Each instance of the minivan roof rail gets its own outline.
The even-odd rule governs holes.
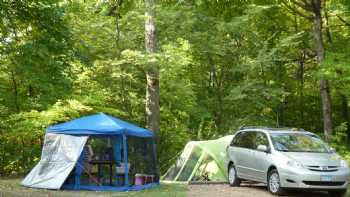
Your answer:
[[[239,130],[246,129],[269,129],[272,127],[262,126],[246,126],[242,125],[244,126],[239,127]]]
[[[249,129],[258,129],[273,130],[287,130],[302,131],[307,131],[303,129],[304,128],[288,127],[279,127],[281,128],[276,127],[260,126],[242,126],[238,128],[240,129],[238,130]]]

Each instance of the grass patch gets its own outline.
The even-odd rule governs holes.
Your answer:
[[[187,189],[184,185],[172,184],[162,184],[158,187],[150,189],[140,191],[124,192],[112,192],[96,191],[98,192],[92,191],[80,191],[58,190],[34,189],[21,186],[20,183],[22,179],[18,178],[0,178],[0,197],[6,196],[7,197],[18,197],[16,196],[24,197],[28,197],[32,196],[41,197],[93,197],[98,196],[102,197],[106,196],[111,197],[117,196],[118,197],[130,196],[145,197],[155,197],[153,196],[162,197],[169,197],[167,196],[176,197],[181,197],[186,196]]]

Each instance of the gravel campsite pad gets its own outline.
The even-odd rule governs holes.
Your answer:
[[[197,185],[189,185],[188,194],[189,197],[202,197],[206,196],[215,197],[273,197],[273,195],[270,195],[265,186],[260,184],[244,184],[239,187],[231,187],[227,184],[201,184]],[[327,193],[317,192],[294,191],[290,191],[287,196],[294,197],[324,197],[328,196]]]
[[[264,185],[260,184],[244,184],[240,187],[231,187],[227,184],[200,184],[196,185],[178,184],[161,184],[161,186],[156,188],[135,192],[105,192],[83,191],[54,190],[38,189],[32,189],[20,186],[21,178],[9,178],[5,179],[0,177],[0,197],[30,197],[34,196],[37,197],[97,197],[133,197],[131,196],[140,197],[191,197],[273,197],[269,193]],[[299,192],[290,192],[286,197],[324,197],[329,196],[325,193]],[[349,192],[347,196],[350,197]]]

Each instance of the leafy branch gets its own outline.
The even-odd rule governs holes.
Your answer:
[[[309,20],[313,20],[315,18],[312,16],[308,15],[302,11],[297,8],[290,5],[287,1],[288,0],[281,0],[282,4],[290,11]],[[312,6],[311,5],[306,3],[307,2],[301,3],[294,0],[292,0],[290,1],[304,10],[306,11],[310,11],[312,10]]]

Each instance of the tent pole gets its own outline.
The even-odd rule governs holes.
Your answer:
[[[152,149],[153,155],[153,163],[154,161],[153,165],[155,172],[154,172],[157,178],[158,183],[159,181],[159,175],[160,177],[159,170],[159,166],[156,164],[158,164],[157,159],[156,145],[156,141],[154,136],[152,139],[152,145],[153,151]]]
[[[117,166],[118,160],[118,139],[119,138],[115,137],[113,139],[113,148],[114,158],[115,166]],[[115,183],[113,183],[117,186],[119,184],[118,175],[116,171],[115,176]]]
[[[129,169],[128,168],[128,157],[127,153],[128,155],[127,150],[127,138],[125,134],[123,136],[123,151],[124,155],[123,153],[124,157],[124,169],[125,167],[124,171],[125,175],[124,173],[124,185],[127,186],[129,185],[129,181],[128,178],[129,180],[128,173]]]
[[[83,159],[84,153],[84,148],[78,159],[77,163],[75,167],[76,167],[75,174],[75,189],[80,189],[80,179],[81,169],[82,171],[81,166],[81,164]]]

